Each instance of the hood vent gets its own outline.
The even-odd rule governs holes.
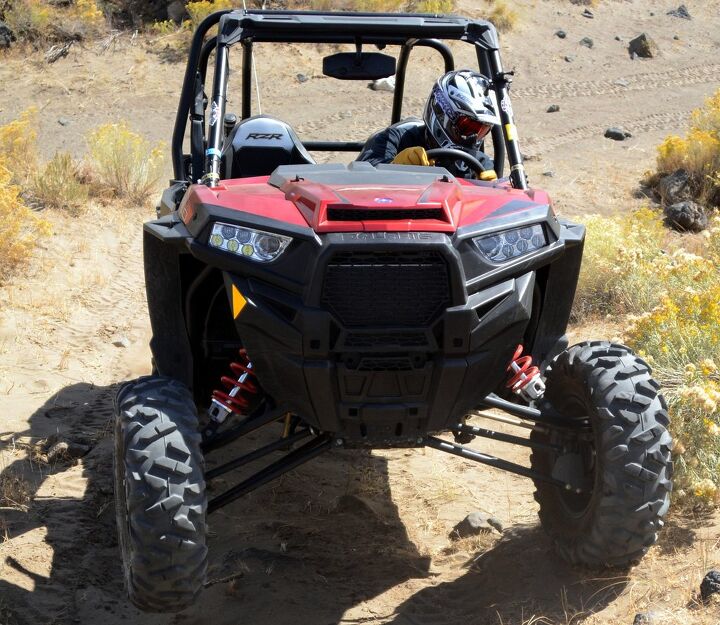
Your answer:
[[[398,220],[402,221],[413,220],[436,220],[447,222],[447,217],[443,208],[362,208],[338,206],[327,206],[327,221],[351,222],[358,221],[394,221]]]

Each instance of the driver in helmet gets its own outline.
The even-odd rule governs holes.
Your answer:
[[[483,180],[493,180],[497,178],[492,161],[481,149],[485,137],[493,126],[500,123],[493,100],[489,95],[490,81],[483,74],[470,70],[449,71],[435,83],[426,104],[422,122],[415,120],[399,122],[371,136],[358,160],[373,164],[388,163],[429,166],[435,164],[427,155],[426,150],[438,148],[450,148],[459,149],[478,159],[484,170],[476,173],[463,159],[442,158],[442,164],[458,177],[471,178],[477,177]]]

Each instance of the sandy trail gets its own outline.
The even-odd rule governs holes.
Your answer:
[[[394,623],[408,625],[450,623],[629,623],[637,610],[653,609],[662,623],[714,623],[712,612],[687,608],[703,572],[719,561],[716,518],[675,518],[649,556],[628,576],[592,574],[572,569],[559,561],[537,523],[530,482],[433,451],[333,452],[212,516],[210,579],[200,604],[176,616],[142,615],[128,604],[123,591],[112,504],[110,421],[112,400],[119,382],[149,372],[148,327],[143,285],[140,228],[153,211],[96,205],[78,219],[51,212],[54,234],[42,242],[28,272],[0,289],[0,470],[4,476],[19,474],[29,483],[28,505],[0,511],[0,624],[178,623],[255,624]],[[579,16],[583,8],[562,2],[518,3],[525,14],[522,30],[505,37],[507,67],[517,69],[514,101],[532,183],[547,187],[564,213],[614,212],[642,205],[632,194],[642,172],[652,166],[655,145],[669,131],[681,131],[688,113],[717,87],[720,16],[715,1],[692,7],[693,22],[669,18],[666,3],[636,1],[599,4],[594,21]],[[0,67],[0,123],[34,102],[41,108],[40,140],[46,156],[58,148],[83,153],[82,135],[103,120],[125,118],[153,139],[169,140],[182,69],[127,39],[108,52],[73,48],[68,58],[47,67],[36,54],[29,59],[9,58]],[[260,57],[264,110],[292,122],[302,137],[361,139],[388,121],[391,95],[369,92],[364,85],[337,84],[318,75],[318,52],[293,49],[284,54]],[[448,535],[454,524],[475,508],[493,513],[504,522],[506,533],[453,544]],[[57,434],[91,448],[79,462],[44,463],[33,460],[32,444]],[[406,112],[416,114],[440,64],[422,53],[407,90]],[[631,61],[623,51],[628,39],[646,29],[660,44],[664,56],[650,61]],[[474,446],[519,462],[527,461],[523,451],[489,441]],[[625,125],[635,136],[621,145],[602,138],[602,130],[609,125]],[[616,327],[574,328],[574,338],[613,338]],[[583,35],[595,38],[593,51],[576,45]],[[238,451],[271,434],[262,432],[240,443]],[[297,86],[296,73],[305,71],[312,79]],[[460,12],[475,12],[475,3],[460,2]],[[301,90],[297,99],[287,100],[288,86]],[[565,41],[552,35],[558,27],[569,32]],[[561,104],[560,113],[545,113],[551,103]],[[463,50],[458,65],[471,59]],[[124,337],[129,347],[112,344]]]

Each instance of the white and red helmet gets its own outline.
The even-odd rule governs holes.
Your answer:
[[[470,70],[455,70],[447,73],[436,82],[426,104],[424,115],[424,119],[429,137],[440,147],[457,146],[467,148],[473,148],[479,145],[494,125],[500,124],[494,101],[490,95],[490,82],[488,78],[477,72]]]

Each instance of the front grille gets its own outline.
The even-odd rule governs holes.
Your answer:
[[[345,327],[422,327],[430,325],[450,303],[449,277],[446,263],[440,253],[429,251],[413,252],[348,252],[336,253],[331,259],[326,270],[321,301]]]
[[[368,221],[381,220],[385,221],[398,220],[411,220],[430,219],[434,220],[447,221],[445,212],[441,209],[437,208],[422,208],[404,209],[400,208],[386,209],[334,208],[329,207],[327,213],[328,221]]]

